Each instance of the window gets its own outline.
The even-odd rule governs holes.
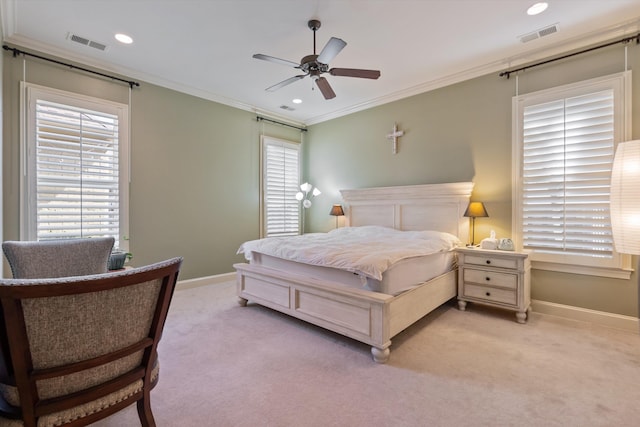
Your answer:
[[[30,240],[108,236],[115,237],[117,247],[123,248],[125,237],[128,233],[128,106],[42,87],[26,84],[26,150],[25,173],[23,179],[24,196],[23,238]]]
[[[261,161],[262,175],[261,196],[262,206],[261,237],[295,235],[300,233],[300,203],[295,197],[299,189],[300,165],[300,144],[262,136],[262,157]]]
[[[514,133],[514,198],[515,202],[514,235],[518,248],[529,252],[536,268],[613,277],[628,277],[628,257],[614,252],[609,211],[609,191],[612,165],[616,144],[629,138],[630,71],[616,75],[515,97],[513,103]]]

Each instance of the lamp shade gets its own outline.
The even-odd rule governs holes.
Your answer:
[[[344,216],[344,212],[342,206],[338,204],[334,204],[332,208],[331,207],[330,215],[335,216]]]
[[[614,243],[617,252],[622,253],[640,255],[640,140],[618,143],[613,165],[610,192],[610,208],[612,231]]]
[[[469,217],[473,218],[480,217],[487,217],[489,216],[483,203],[484,202],[470,202],[464,214],[465,217]]]

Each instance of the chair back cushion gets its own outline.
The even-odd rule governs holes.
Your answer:
[[[13,277],[17,279],[53,278],[99,274],[107,272],[108,260],[115,241],[113,237],[64,239],[41,241],[4,241],[2,247],[12,271]]]
[[[149,335],[161,284],[163,278],[159,278],[132,286],[90,293],[42,298],[23,299],[22,304],[34,369],[44,369],[78,362],[110,353],[137,343]],[[59,377],[38,381],[39,396],[46,399],[86,389],[114,378],[140,365],[143,351],[134,354],[79,374]]]

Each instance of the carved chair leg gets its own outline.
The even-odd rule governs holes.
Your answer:
[[[144,393],[146,394],[141,399],[137,401],[137,408],[139,417],[142,427],[157,427],[151,410],[150,401],[150,397],[148,393]]]

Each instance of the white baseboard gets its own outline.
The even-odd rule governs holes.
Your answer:
[[[532,300],[531,305],[534,312],[587,322],[604,326],[623,330],[640,334],[640,326],[639,319],[634,317],[599,311],[537,300]]]
[[[204,277],[185,280],[178,280],[176,285],[176,289],[179,290],[187,289],[213,284],[232,281],[236,278],[236,272],[227,273]]]

